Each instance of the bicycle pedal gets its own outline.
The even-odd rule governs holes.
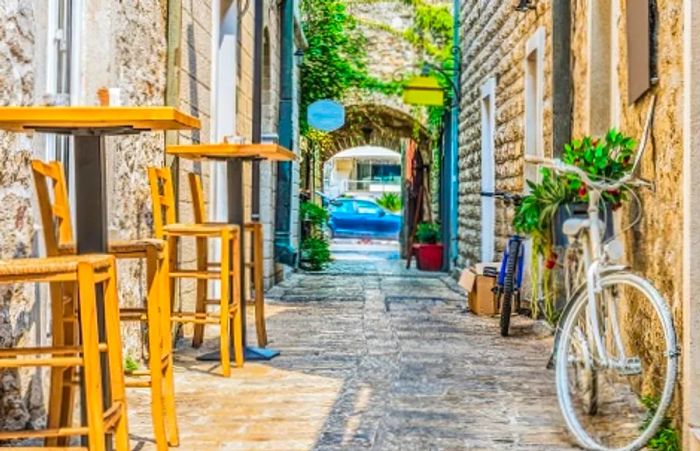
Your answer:
[[[631,376],[632,375],[638,375],[642,373],[642,368],[641,359],[637,357],[632,357],[627,359],[620,365],[618,369],[621,375]]]

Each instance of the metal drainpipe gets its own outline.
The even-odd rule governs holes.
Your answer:
[[[280,96],[279,129],[279,139],[280,145],[294,151],[294,120],[293,116],[294,108],[293,102],[294,84],[294,0],[282,0],[281,41],[281,73]],[[275,261],[290,266],[296,266],[297,252],[291,243],[291,213],[292,191],[292,162],[287,162],[278,162],[275,208],[275,238],[274,247]]]
[[[444,262],[445,270],[450,270],[455,265],[458,255],[458,189],[459,177],[458,168],[459,146],[459,122],[461,90],[461,61],[460,38],[460,0],[454,0],[453,7],[453,46],[452,50],[454,63],[453,72],[453,84],[454,90],[452,98],[450,125],[450,143],[448,164],[450,169],[444,173],[450,177],[450,192],[447,198],[449,205],[449,243],[447,243],[446,256],[449,261]]]
[[[262,87],[263,57],[263,38],[264,16],[264,0],[255,0],[254,9],[254,40],[253,69],[252,122],[252,142],[255,144],[260,143],[262,138]],[[253,161],[252,166],[252,219],[257,222],[260,218],[260,161]]]

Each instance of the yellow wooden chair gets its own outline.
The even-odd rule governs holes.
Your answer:
[[[263,248],[263,228],[262,224],[254,222],[245,223],[244,232],[250,234],[252,246],[252,261],[246,262],[246,267],[251,269],[252,275],[255,313],[257,338],[259,347],[265,347],[268,343],[266,328],[264,308],[264,276],[263,261],[264,257]],[[206,211],[200,174],[189,173],[188,177],[193,201],[195,223],[206,223]],[[198,311],[204,308],[205,304],[217,304],[218,300],[207,299],[207,286],[206,281],[198,281],[197,288],[197,305]],[[200,344],[203,336],[203,326],[200,331],[195,330],[194,339]],[[218,266],[219,262],[207,262],[212,267]],[[204,253],[204,259],[208,260],[206,248],[200,251]],[[247,297],[249,293],[246,293],[246,303],[252,303]]]
[[[108,252],[118,259],[145,259],[147,272],[147,298],[144,308],[120,308],[120,321],[135,321],[148,323],[149,369],[130,372],[126,384],[127,388],[149,388],[151,392],[151,411],[155,440],[159,451],[168,450],[168,445],[179,446],[179,434],[176,416],[170,319],[170,285],[168,279],[168,250],[166,241],[155,239],[131,241],[117,241],[108,243]],[[68,193],[62,163],[55,161],[47,163],[34,159],[32,167],[48,257],[60,255],[76,255],[76,248],[74,242]],[[52,372],[52,384],[63,383],[63,390],[53,393],[49,403],[48,423],[52,427],[65,426],[72,413],[73,387],[70,383],[71,374]],[[58,320],[53,323],[54,341],[70,343],[75,342],[75,329],[70,321],[62,321],[57,313]],[[53,300],[68,288],[51,283],[51,293]]]
[[[167,168],[150,167],[148,171],[153,205],[153,219],[156,238],[167,239],[170,251],[170,266],[169,275],[172,283],[176,278],[202,280],[221,280],[221,296],[218,302],[220,308],[217,314],[208,312],[206,308],[192,312],[173,312],[172,321],[193,324],[203,330],[204,324],[220,324],[220,353],[222,372],[224,376],[230,376],[230,327],[233,322],[233,347],[236,366],[243,366],[243,347],[240,300],[241,294],[239,279],[236,275],[240,272],[239,229],[236,225],[220,224],[176,224],[175,199],[171,171]],[[177,240],[184,237],[190,237],[196,239],[197,249],[207,249],[207,239],[220,239],[221,263],[219,270],[210,270],[206,261],[206,254],[199,250],[196,269],[185,269],[177,267]],[[230,282],[233,278],[233,296],[230,300]],[[233,268],[229,272],[224,268]]]
[[[76,368],[82,369],[87,410],[86,414],[87,424],[76,427],[69,423],[64,427],[49,426],[42,430],[8,431],[0,432],[0,441],[43,438],[48,441],[80,436],[87,436],[88,447],[52,447],[52,449],[65,449],[99,451],[105,450],[106,434],[113,434],[116,451],[130,451],[129,443],[118,307],[117,284],[114,257],[105,255],[78,256],[0,261],[0,284],[37,283],[49,283],[56,288],[71,286],[67,296],[51,296],[53,321],[63,322],[68,314],[76,329],[80,331],[82,339],[80,343],[61,343],[46,347],[0,349],[0,368],[51,367],[54,373],[65,371],[74,374]],[[98,331],[96,287],[104,284],[105,340],[101,343]],[[106,354],[109,368],[110,394],[110,405],[103,405],[101,353]],[[62,383],[55,385],[52,377],[51,393],[63,390]],[[74,301],[73,293],[79,294]],[[41,449],[21,447],[20,449]]]

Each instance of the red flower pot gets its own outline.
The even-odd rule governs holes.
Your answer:
[[[417,266],[419,270],[428,271],[439,271],[442,269],[443,261],[443,244],[417,244],[414,246],[416,251],[415,253],[417,261]]]

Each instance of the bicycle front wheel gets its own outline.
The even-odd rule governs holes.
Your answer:
[[[666,411],[671,401],[677,370],[677,343],[670,312],[665,301],[648,281],[633,274],[621,272],[603,276],[600,282],[602,290],[595,297],[595,305],[591,305],[585,288],[576,296],[561,322],[556,357],[556,381],[559,403],[568,428],[579,444],[587,449],[602,450],[636,450],[647,444],[664,420]]]

